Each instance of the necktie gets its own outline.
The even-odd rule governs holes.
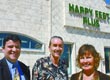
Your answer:
[[[18,73],[18,68],[15,68],[14,80],[20,80],[19,71]]]

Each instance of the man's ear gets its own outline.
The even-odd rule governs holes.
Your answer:
[[[4,45],[2,48],[2,52],[4,52],[4,47],[5,49]]]

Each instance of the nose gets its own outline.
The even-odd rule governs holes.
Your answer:
[[[59,46],[56,47],[57,50],[61,50],[61,47]]]
[[[13,47],[12,50],[15,51],[18,49],[15,47]]]
[[[87,59],[85,58],[82,60],[85,62],[87,62]]]
[[[55,47],[58,49],[59,49],[59,46]]]

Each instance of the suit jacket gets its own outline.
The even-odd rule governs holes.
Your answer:
[[[110,76],[107,75],[99,71],[96,71],[100,74],[99,75],[100,80],[110,80]],[[79,73],[73,74],[70,79],[71,80],[78,80],[80,72]]]
[[[0,80],[12,80],[11,73],[10,73],[8,65],[5,58],[4,58],[0,60]],[[21,68],[23,73],[26,80],[30,80],[30,72],[29,67],[28,67],[23,63],[19,61],[18,60],[18,64],[19,64]]]

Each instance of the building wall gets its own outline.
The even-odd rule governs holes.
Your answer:
[[[16,33],[33,38],[43,43],[44,45],[44,51],[41,52],[37,51],[26,50],[22,50],[21,55],[19,59],[20,60],[27,64],[30,68],[31,69],[36,60],[41,57],[49,55],[48,47],[48,43],[51,36],[56,35],[57,35],[61,36],[64,40],[65,43],[69,43],[73,45],[71,57],[72,65],[72,72],[71,74],[76,72],[80,70],[76,68],[75,62],[76,64],[76,56],[79,48],[82,44],[87,43],[94,45],[103,58],[104,60],[104,48],[105,46],[110,47],[110,24],[106,23],[101,23],[100,21],[100,29],[96,30],[92,30],[89,28],[85,28],[82,23],[82,17],[72,16],[70,14],[68,8],[68,4],[71,3],[81,6],[85,6],[86,7],[91,8],[94,10],[99,10],[103,12],[109,12],[110,10],[104,6],[106,6],[106,5],[103,0],[98,1],[98,0],[91,1],[91,0],[86,1],[84,0],[0,0],[0,31],[3,32],[11,32]],[[105,72],[105,65],[101,64],[99,68],[99,70]],[[2,51],[0,54],[0,58],[4,57],[3,56]]]
[[[30,37],[43,43],[45,47],[44,49],[45,50],[41,52],[37,51],[27,50],[22,50],[21,55],[19,59],[20,60],[27,64],[29,67],[30,65],[30,69],[32,69],[32,67],[37,59],[41,57],[49,54],[47,48],[48,50],[48,43],[50,36],[50,1],[48,0],[0,0],[0,32],[10,32],[19,34]],[[1,59],[3,57],[3,53],[1,51],[0,56]]]
[[[3,31],[16,32],[21,34],[30,36],[37,39],[38,40],[40,40],[42,42],[47,42],[48,36],[50,35],[49,31],[50,33],[50,11],[49,13],[50,2],[47,0],[39,0],[41,1],[33,0],[18,0],[20,1],[14,0],[1,0],[0,3],[0,30]]]

